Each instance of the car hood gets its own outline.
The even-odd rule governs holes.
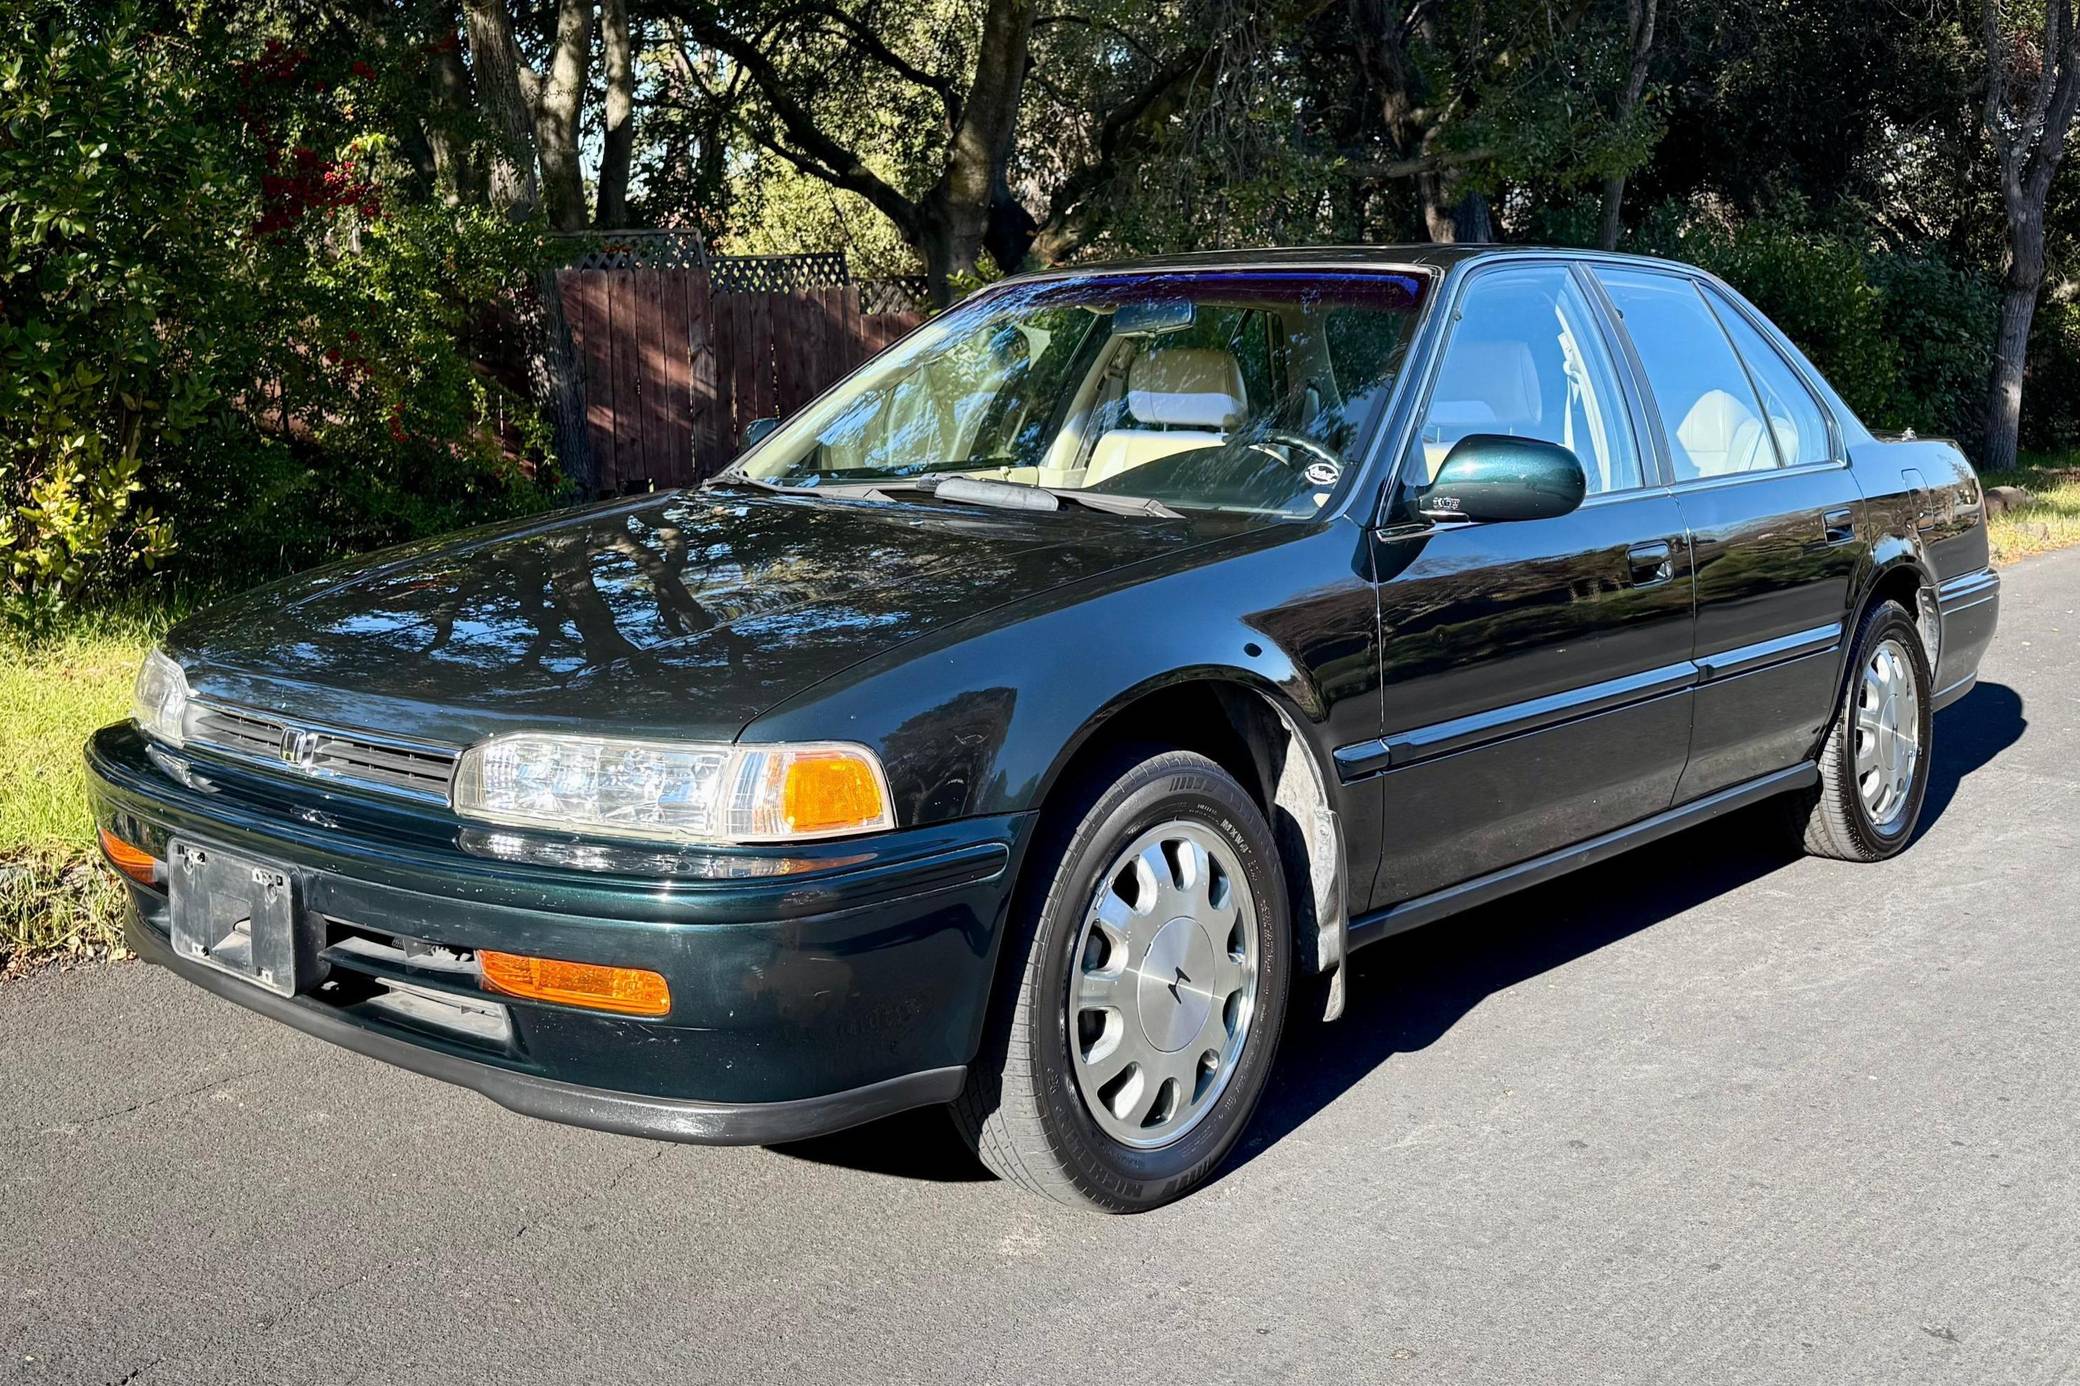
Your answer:
[[[1181,522],[1066,511],[1037,515],[935,504],[807,498],[718,489],[655,495],[429,542],[291,578],[200,614],[176,627],[167,642],[199,697],[268,710],[287,718],[460,744],[519,728],[728,740],[764,709],[860,662],[962,618],[1192,543],[1192,528]]]

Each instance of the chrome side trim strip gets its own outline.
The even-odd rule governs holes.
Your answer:
[[[1391,750],[1382,738],[1337,748],[1332,755],[1340,782],[1347,783],[1384,771],[1391,764]]]
[[[1689,660],[1397,733],[1382,739],[1394,768],[1551,726],[1687,688],[1698,680],[1697,666]]]
[[[1843,627],[1836,622],[1773,639],[1733,648],[1697,658],[1702,678],[1707,681],[1726,678],[1813,655],[1832,652],[1838,647]]]
[[[1351,923],[1346,948],[1353,950],[1608,858],[1695,825],[1723,813],[1817,782],[1819,770],[1813,762],[1802,763],[1728,788],[1582,842],[1373,913]]]
[[[1996,596],[2000,586],[2000,574],[1990,569],[1983,569],[1950,579],[1940,584],[1937,595],[1939,607],[1945,615],[1977,605]]]
[[[1386,737],[1337,748],[1332,754],[1341,782],[1348,783],[1380,773],[1685,690],[1699,681],[1697,665],[1688,660],[1397,733]]]

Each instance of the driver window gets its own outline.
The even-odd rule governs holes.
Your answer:
[[[1475,278],[1464,293],[1417,439],[1424,483],[1434,479],[1454,444],[1473,434],[1495,434],[1538,439],[1570,448],[1582,462],[1590,495],[1642,486],[1641,462],[1615,372],[1587,301],[1565,266],[1490,271]]]

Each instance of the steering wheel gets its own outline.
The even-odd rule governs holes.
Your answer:
[[[1299,433],[1282,430],[1268,430],[1262,437],[1254,440],[1248,445],[1252,448],[1264,452],[1297,469],[1302,466],[1295,457],[1279,455],[1270,445],[1277,444],[1302,451],[1333,469],[1339,476],[1346,466],[1343,457],[1325,444]]]

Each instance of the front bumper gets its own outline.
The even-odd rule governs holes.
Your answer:
[[[470,829],[439,808],[402,804],[150,747],[129,727],[102,730],[86,748],[96,823],[164,860],[172,837],[192,839],[285,868],[297,878],[298,919],[318,962],[296,995],[283,997],[171,950],[166,894],[133,884],[129,938],[135,951],[229,1000],[342,1046],[472,1089],[518,1111],[590,1127],[702,1143],[769,1143],[800,1138],[956,1096],[980,1034],[1015,861],[1030,822],[1025,815],[975,819],[807,847],[674,854],[670,872],[647,874],[493,858],[462,846]],[[481,948],[659,971],[672,989],[669,1014],[646,1020],[497,995],[482,988],[468,958]],[[504,834],[504,852],[578,843]]]

